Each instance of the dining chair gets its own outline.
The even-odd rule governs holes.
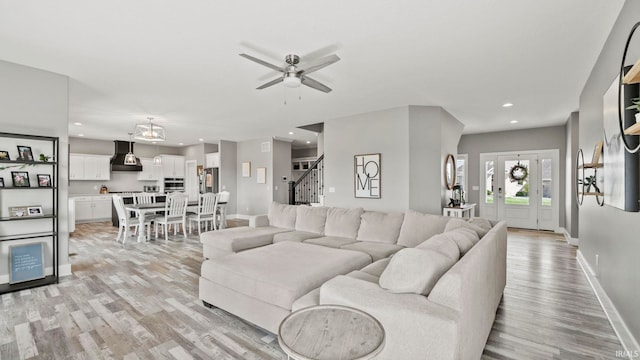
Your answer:
[[[226,206],[230,198],[230,192],[226,191],[219,192],[219,196],[217,208],[216,212],[218,216],[219,213],[219,224],[217,225],[217,229],[222,229],[226,228]]]
[[[155,219],[155,238],[158,239],[158,225],[161,225],[165,237],[165,241],[168,241],[168,231],[169,225],[174,224],[174,235],[177,235],[178,224],[182,224],[182,228],[185,240],[187,236],[186,229],[186,211],[188,200],[188,196],[183,193],[173,193],[167,196],[165,206],[164,215],[161,215]]]
[[[134,200],[134,204],[147,204],[154,203],[155,201],[155,194],[153,193],[149,193],[144,192],[140,193],[135,193]]]
[[[112,199],[118,216],[119,226],[118,224],[119,229],[116,241],[119,242],[122,235],[122,243],[124,244],[128,236],[135,234],[139,231],[140,223],[138,218],[131,217],[129,212],[125,210],[123,199],[121,195],[113,195]],[[150,234],[151,222],[152,218],[145,219],[144,226],[147,232],[147,236],[151,235]],[[135,227],[134,232],[130,234],[130,227]]]
[[[211,230],[218,230],[215,221],[215,214],[218,202],[219,194],[210,193],[206,193],[199,196],[199,201],[196,214],[192,214],[187,217],[189,224],[189,233],[192,234],[192,226],[195,221],[198,225],[198,234],[201,235],[201,223],[204,222],[205,231],[207,231],[209,222],[211,222]]]

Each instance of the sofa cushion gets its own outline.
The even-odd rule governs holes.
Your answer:
[[[340,249],[345,249],[359,251],[369,254],[374,262],[392,255],[405,247],[393,244],[371,242],[365,241],[361,241],[350,244],[341,246]]]
[[[274,235],[279,233],[287,232],[291,230],[270,226],[253,228],[249,227],[239,227],[205,232],[200,235],[200,240],[202,244],[225,250],[236,252],[261,246],[272,244]]]
[[[201,272],[201,276],[213,282],[242,294],[282,308],[289,310],[295,300],[317,288],[333,277],[359,269],[370,263],[370,258],[365,254],[358,252],[293,242],[281,242],[275,244],[203,262]]]
[[[335,208],[333,207],[328,209],[326,221],[324,230],[324,234],[328,236],[335,236],[356,239],[360,225],[361,220],[360,219],[364,210],[361,208]]]
[[[447,232],[459,228],[466,228],[475,231],[478,235],[479,238],[482,238],[491,228],[482,227],[478,225],[478,221],[474,221],[474,224],[462,219],[458,219],[454,218],[449,221],[446,226],[444,231]]]
[[[296,216],[297,212],[296,206],[292,205],[281,204],[276,202],[272,202],[269,208],[268,213],[269,224],[274,227],[277,227],[287,229],[295,229]]]
[[[371,274],[364,272],[360,270],[356,270],[347,274],[346,276],[373,283],[378,284],[379,278],[379,277],[371,275]]]
[[[302,242],[305,240],[315,238],[322,237],[321,234],[299,231],[290,231],[286,232],[279,233],[274,235],[273,239],[273,243],[285,241]]]
[[[474,231],[466,228],[458,228],[447,232],[442,234],[455,242],[458,247],[460,252],[460,256],[464,256],[479,240],[478,234]]]
[[[326,246],[326,247],[339,248],[345,245],[351,244],[357,242],[356,240],[348,238],[338,237],[325,236],[322,237],[306,240],[303,242],[310,244]]]
[[[324,207],[315,207],[302,205],[297,207],[297,210],[295,226],[295,230],[320,234],[324,234],[324,230],[328,208]]]
[[[410,293],[428,295],[443,274],[447,272],[456,262],[456,261],[440,252],[430,249],[406,248],[397,253],[390,261],[389,264],[381,275],[379,281],[379,285],[383,288],[394,293]]]
[[[488,232],[492,229],[493,226],[489,220],[484,218],[477,217],[473,217],[468,220],[469,225],[470,224],[475,225],[485,231],[482,235],[478,234],[480,238],[484,236]]]
[[[404,216],[404,213],[388,213],[369,211],[364,211],[361,217],[361,221],[357,236],[357,240],[364,241],[378,242],[383,243],[396,244],[398,239]]]
[[[319,305],[320,292],[320,288],[317,288],[299,298],[293,302],[291,309],[292,312],[306,307],[315,306]]]
[[[458,260],[462,251],[456,241],[449,235],[451,233],[445,233],[441,234],[438,234],[425,241],[416,247],[420,249],[430,249],[438,251],[451,258],[455,260]],[[467,250],[473,246],[473,243],[471,243]]]
[[[435,235],[444,232],[446,224],[448,223],[451,218],[437,215],[427,214],[420,213],[409,209],[405,214],[404,219],[398,240],[398,244],[407,247],[415,247],[420,244],[425,240],[430,238]]]
[[[385,258],[377,261],[361,269],[361,271],[368,273],[374,276],[379,277],[387,266],[390,260],[390,258]]]

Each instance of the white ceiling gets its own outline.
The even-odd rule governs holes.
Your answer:
[[[70,136],[84,135],[96,139],[127,139],[136,122],[143,122],[150,115],[167,128],[167,145],[194,144],[201,138],[212,144],[221,139],[236,141],[274,136],[315,142],[315,135],[295,127],[348,115],[406,105],[440,105],[465,124],[465,133],[473,133],[564,124],[570,112],[577,110],[580,93],[622,5],[624,0],[408,0],[296,1],[126,0],[92,1],[0,0],[0,59],[70,76]],[[276,72],[237,56],[243,52],[279,65],[286,54],[295,53],[306,59],[337,53],[342,60],[315,73],[312,77],[335,90],[327,94],[305,87],[284,90],[282,84],[260,91],[254,88],[278,76]],[[504,102],[514,102],[513,108],[502,108]]]

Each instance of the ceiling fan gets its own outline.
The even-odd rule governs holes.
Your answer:
[[[307,76],[307,75],[334,63],[340,60],[338,56],[334,54],[305,63],[299,65],[300,59],[299,55],[290,54],[285,57],[285,65],[281,67],[243,53],[240,56],[269,68],[283,73],[283,75],[256,88],[263,89],[274,85],[283,82],[286,87],[297,87],[303,84],[317,90],[327,93],[333,90],[322,83]]]

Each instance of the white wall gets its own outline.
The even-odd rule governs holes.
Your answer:
[[[230,192],[230,199],[227,205],[227,214],[237,214],[237,199],[238,195],[237,186],[238,183],[237,178],[238,177],[237,170],[238,166],[237,153],[237,143],[230,141],[220,140],[217,149],[220,155],[219,181],[220,191],[226,191]]]
[[[266,214],[273,197],[271,189],[273,185],[273,181],[270,175],[273,171],[272,162],[272,139],[261,139],[239,142],[237,144],[237,158],[236,162],[237,166],[236,172],[237,180],[237,213],[244,215],[253,215]],[[266,184],[258,184],[256,180],[256,175],[258,167],[265,167],[267,170]],[[240,164],[247,161],[251,161],[251,177],[246,178],[242,176],[242,170]],[[261,147],[264,142],[269,144],[270,152],[262,152]]]
[[[291,179],[292,167],[291,161],[292,157],[291,143],[277,140],[272,140],[272,169],[271,173],[273,188],[272,200],[277,202],[286,204],[289,200],[288,181]],[[282,181],[282,177],[286,177],[287,181]]]
[[[411,209],[440,215],[443,203],[442,164],[444,158],[443,153],[454,153],[463,127],[459,121],[439,107],[406,106],[386,110],[329,120],[325,122],[324,130],[325,172],[325,206],[350,207],[359,206],[365,209],[387,211],[403,211]],[[354,154],[381,153],[381,199],[356,199],[354,195]],[[335,193],[330,192],[331,187],[335,188]]]
[[[59,253],[58,262],[61,275],[70,272],[68,253],[69,238],[68,229],[68,98],[68,77],[61,75],[0,60],[0,126],[2,132],[59,137],[59,154],[58,158],[59,174],[58,182],[59,206]],[[0,271],[0,275],[6,275],[8,268],[2,267]],[[29,233],[29,228],[24,230]]]

